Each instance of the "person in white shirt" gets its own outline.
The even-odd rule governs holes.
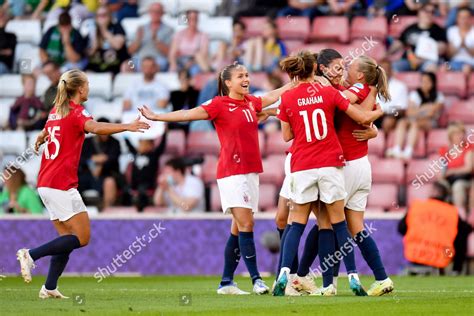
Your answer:
[[[166,162],[162,172],[158,178],[158,187],[155,192],[154,197],[154,202],[156,206],[165,206],[169,208],[169,212],[174,213],[205,212],[204,185],[201,179],[186,172],[186,166],[182,158],[172,158]]]
[[[399,158],[408,160],[412,157],[414,149],[418,139],[419,130],[427,131],[437,126],[440,115],[442,113],[444,104],[444,95],[437,90],[437,79],[435,74],[430,72],[422,72],[420,87],[416,90],[411,92],[408,98],[409,102],[405,117],[398,121],[395,132],[395,143],[394,147],[388,149],[386,154],[389,157]],[[405,142],[405,147],[403,152],[401,148]]]
[[[124,94],[123,109],[124,114],[131,113],[136,113],[138,108],[144,105],[146,105],[155,111],[165,111],[168,104],[170,94],[167,88],[156,80],[155,76],[158,71],[158,67],[153,57],[144,57],[141,63],[141,67],[143,75],[143,79],[134,83],[128,87]]]
[[[388,101],[378,98],[377,97],[377,102],[382,108],[385,113],[382,122],[382,127],[383,131],[387,134],[394,129],[398,120],[404,117],[406,110],[408,106],[408,89],[407,85],[403,82],[393,77],[393,70],[390,61],[386,60],[382,60],[379,64],[386,72],[389,83],[389,91],[392,98]]]
[[[450,58],[449,66],[451,70],[458,71],[462,71],[467,74],[469,74],[474,66],[474,27],[472,24],[472,14],[469,8],[459,8],[457,14],[457,20],[456,25],[449,28],[447,32],[448,44],[448,55]]]

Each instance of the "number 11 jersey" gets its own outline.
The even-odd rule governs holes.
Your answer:
[[[335,131],[334,122],[335,109],[337,108],[343,111],[347,110],[350,104],[349,100],[337,90],[332,87],[326,87],[316,83],[302,83],[295,88],[287,91],[282,95],[278,118],[283,121],[290,124],[294,135],[292,149],[291,168],[291,172],[294,172],[325,167],[337,167],[344,166],[344,161],[343,152]]]
[[[77,188],[78,184],[78,167],[85,135],[84,125],[87,121],[92,119],[91,115],[86,111],[82,105],[76,104],[71,101],[69,114],[63,118],[58,115],[55,108],[52,109],[48,117],[45,128],[48,134],[45,144],[38,179],[37,187],[46,187],[66,191],[72,188]]]

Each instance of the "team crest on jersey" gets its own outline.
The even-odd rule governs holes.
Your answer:
[[[53,114],[49,114],[48,119],[48,121],[53,121],[62,119],[61,118],[61,116],[55,113],[51,113]]]
[[[243,197],[244,202],[247,203],[248,203],[250,199],[248,195],[245,193]]]
[[[356,83],[352,86],[359,89],[363,89],[364,87],[365,86],[361,83]]]
[[[83,109],[82,114],[86,117],[91,117],[92,115],[85,109]]]

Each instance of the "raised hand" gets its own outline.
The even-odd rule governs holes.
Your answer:
[[[144,106],[138,109],[142,115],[146,118],[150,120],[157,120],[156,116],[146,105],[142,105]]]
[[[140,121],[140,117],[138,116],[134,121],[128,124],[128,131],[134,132],[138,132],[143,133],[145,129],[146,130],[150,128],[150,126],[148,123]]]

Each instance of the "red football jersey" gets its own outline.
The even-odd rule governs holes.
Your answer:
[[[358,159],[367,155],[368,153],[368,141],[357,141],[351,133],[355,130],[359,130],[367,128],[360,125],[353,120],[346,114],[342,112],[338,112],[336,117],[337,121],[337,134],[344,153],[344,158],[348,161]],[[361,104],[370,93],[370,87],[366,84],[357,83],[348,88],[347,90],[355,94],[358,98],[358,103]]]
[[[294,138],[292,146],[291,173],[292,172],[325,167],[335,167],[344,166],[344,162],[343,153],[337,137],[334,125],[334,117],[336,108],[346,112],[350,104],[349,100],[340,92],[332,87],[325,87],[319,84],[313,83],[304,83],[293,89],[286,92],[282,95],[282,104],[280,112],[278,116],[281,120],[290,124],[294,134]]]
[[[37,187],[45,187],[62,190],[67,190],[78,187],[78,167],[83,144],[85,137],[84,126],[85,122],[92,119],[91,115],[86,111],[82,105],[75,104],[71,100],[70,105],[71,110],[69,114],[63,118],[56,114],[56,110],[54,107],[50,113],[45,128],[48,133],[47,141],[44,150],[39,174]]]
[[[239,100],[233,99],[227,96],[219,96],[214,98],[203,105],[203,109],[209,114],[209,119],[213,120],[221,146],[217,169],[217,179],[223,178],[234,175],[263,172],[258,136],[258,120],[256,114],[262,111],[262,102],[261,98],[250,95],[246,95],[243,100]]]

